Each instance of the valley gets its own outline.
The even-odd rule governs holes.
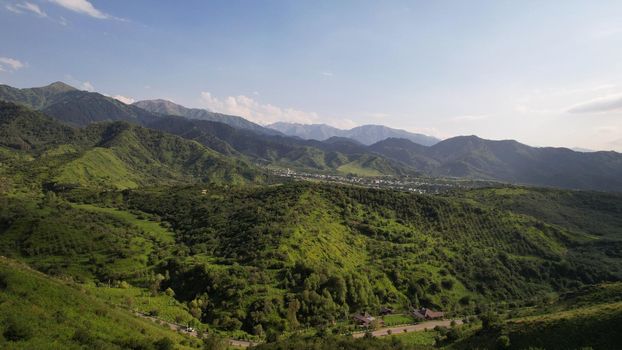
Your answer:
[[[58,348],[145,349],[225,349],[231,345],[265,349],[363,349],[577,348],[612,349],[619,343],[621,308],[619,297],[622,278],[622,195],[617,189],[619,153],[583,155],[468,137],[441,141],[433,146],[416,145],[408,140],[387,139],[366,147],[348,139],[302,140],[265,131],[238,119],[168,107],[164,112],[198,116],[195,120],[153,112],[59,84],[43,88],[12,90],[4,87],[4,98],[20,103],[0,102],[0,307],[0,346],[12,349],[44,348],[49,343]],[[539,155],[555,151],[594,165],[585,169],[603,174],[596,180],[587,173],[557,174],[565,165],[544,165],[529,181],[510,165],[537,164]],[[423,308],[444,313],[437,319],[418,320],[414,311]],[[482,153],[489,163],[475,167],[464,162]],[[537,163],[514,158],[515,147]],[[370,317],[370,321],[358,326],[355,316]],[[458,165],[469,172],[443,171]],[[501,164],[507,165],[502,172],[488,172]],[[430,168],[445,156],[448,162]],[[454,142],[461,145],[445,151]]]

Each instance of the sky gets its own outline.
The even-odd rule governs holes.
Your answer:
[[[622,152],[622,0],[480,1],[398,1],[332,0],[286,1],[186,0],[182,1],[116,0],[0,0],[0,83],[22,88],[45,85],[60,80],[81,89],[108,94],[130,104],[133,100],[164,98],[189,107],[196,107],[241,116],[265,125],[273,122],[324,123],[343,128],[366,124],[380,124],[443,138],[474,134],[487,139],[514,139],[533,146],[558,146]]]

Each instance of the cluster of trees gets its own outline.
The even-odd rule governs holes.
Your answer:
[[[427,306],[452,311],[477,312],[483,304],[500,300],[524,300],[552,290],[568,290],[585,283],[619,279],[620,266],[604,263],[612,254],[595,243],[586,245],[574,233],[527,216],[453,197],[434,197],[352,187],[294,183],[274,187],[232,188],[215,186],[109,192],[95,195],[73,194],[79,200],[111,204],[125,209],[147,212],[168,225],[176,233],[177,245],[174,258],[158,268],[170,272],[170,277],[163,281],[162,288],[172,288],[179,299],[192,303],[191,308],[202,320],[226,329],[242,329],[259,335],[268,329],[291,330],[299,324],[310,325],[324,324],[347,317],[354,312],[375,311],[383,304],[405,309],[411,306]],[[316,219],[336,230],[333,238],[345,231],[344,246],[357,242],[361,255],[328,257],[318,264],[309,256],[299,255],[307,243],[297,241],[301,235],[318,235]],[[188,264],[186,256],[209,256],[210,264]]]

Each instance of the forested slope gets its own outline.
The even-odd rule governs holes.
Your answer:
[[[286,330],[299,324],[316,325],[347,317],[349,313],[363,310],[374,311],[384,304],[406,309],[409,305],[424,305],[450,311],[474,312],[489,302],[513,300],[518,303],[554,291],[571,290],[585,284],[622,279],[622,246],[617,233],[601,237],[571,225],[563,225],[469,199],[436,197],[350,187],[306,184],[301,183],[269,187],[229,189],[218,187],[196,187],[126,191],[122,194],[73,192],[65,195],[72,199],[146,212],[169,224],[175,233],[177,246],[184,248],[163,265],[155,266],[171,276],[162,285],[174,289],[178,297],[199,307],[201,320],[231,329],[241,328],[252,333],[259,324],[264,329]],[[604,213],[602,218],[614,224],[618,217]],[[526,190],[537,196],[546,194],[547,190]],[[619,196],[606,199],[619,204]]]
[[[47,184],[61,186],[98,186],[104,188],[131,188],[145,185],[202,182],[213,182],[240,183],[257,180],[261,177],[261,173],[242,160],[226,158],[219,153],[192,141],[123,122],[96,123],[82,129],[68,127],[41,114],[13,104],[0,102],[0,146],[4,146],[1,154],[10,168],[20,169],[21,173],[15,173],[17,179],[24,175],[25,168],[29,168],[27,181],[36,178]]]

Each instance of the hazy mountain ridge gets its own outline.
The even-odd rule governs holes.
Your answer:
[[[267,134],[280,134],[280,132],[265,127],[238,116],[228,115],[209,111],[204,109],[192,108],[188,108],[170,101],[159,99],[153,100],[144,100],[133,103],[133,105],[148,111],[165,115],[181,116],[191,119],[205,120],[210,121],[221,122],[237,128],[250,130],[255,132]]]
[[[430,147],[421,146],[406,140],[387,139],[370,146],[371,150],[387,157],[401,162],[427,174],[435,176],[465,177],[491,179],[508,182],[546,186],[607,191],[622,191],[622,154],[611,151],[606,151],[587,153],[576,152],[566,148],[545,147],[541,148],[531,147],[512,140],[495,141],[482,139],[476,136],[460,136],[444,140]]]
[[[74,89],[63,83],[55,83],[46,87],[29,89],[17,89],[6,86],[0,86],[0,99],[8,100],[25,105],[36,106],[45,113],[70,125],[84,126],[97,121],[125,121],[177,135],[200,143],[224,156],[268,166],[293,168],[305,171],[319,171],[328,173],[355,174],[366,176],[423,174],[427,175],[491,180],[530,185],[606,191],[622,191],[622,155],[615,152],[600,152],[582,153],[563,148],[534,148],[512,140],[496,141],[485,140],[474,136],[460,136],[441,141],[431,146],[424,146],[406,139],[388,138],[368,146],[351,138],[342,136],[332,136],[323,141],[309,140],[281,135],[272,135],[245,128],[237,128],[222,122],[164,115],[160,112],[187,113],[193,110],[163,100],[157,112],[147,111],[134,105],[127,105],[104,95]],[[238,120],[253,124],[239,117],[231,117]],[[331,130],[326,126],[320,126],[319,130]]]
[[[373,154],[365,146],[359,145],[348,139],[343,139],[337,143],[302,140],[285,136],[260,134],[248,130],[235,128],[222,123],[204,120],[180,119],[170,117],[158,119],[146,125],[152,128],[194,140],[211,148],[230,155],[242,155],[260,164],[266,165],[270,164],[304,170],[337,172],[342,165],[359,161],[363,158],[378,158],[376,163],[366,163],[372,170],[376,170],[381,174],[402,175],[414,172],[398,162]],[[381,169],[375,169],[381,164]]]
[[[294,123],[278,122],[268,125],[267,127],[277,130],[287,135],[299,137],[305,139],[312,139],[322,141],[335,136],[340,137],[347,137],[366,145],[370,145],[388,138],[403,138],[422,145],[430,146],[440,141],[439,139],[429,136],[421,134],[413,133],[403,130],[390,128],[382,125],[365,125],[346,130],[337,128],[324,124],[302,124]]]

